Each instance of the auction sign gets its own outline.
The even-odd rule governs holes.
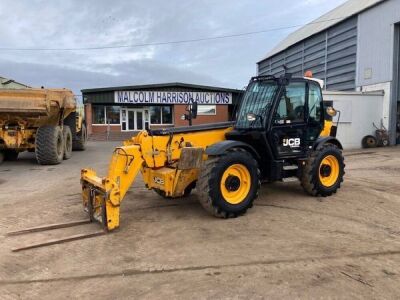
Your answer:
[[[201,92],[179,91],[115,91],[115,103],[124,104],[188,104],[194,102],[196,102],[201,105],[212,104],[232,104],[232,93],[218,92]]]

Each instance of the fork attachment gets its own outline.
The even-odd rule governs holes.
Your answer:
[[[106,230],[110,231],[119,228],[120,210],[120,204],[126,193],[134,181],[143,164],[143,160],[140,151],[140,146],[136,145],[129,145],[116,148],[113,154],[109,169],[108,177],[99,178],[95,171],[90,169],[83,169],[81,172],[82,196],[84,208],[89,215],[90,220],[99,222]]]

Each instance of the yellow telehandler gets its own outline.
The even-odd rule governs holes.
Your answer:
[[[330,196],[340,188],[344,173],[344,162],[341,143],[335,138],[336,130],[331,117],[335,115],[335,110],[330,107],[325,110],[322,97],[320,80],[306,77],[294,78],[288,73],[278,78],[271,76],[259,76],[251,79],[238,109],[235,122],[221,123],[155,130],[144,130],[120,147],[115,148],[107,176],[99,177],[93,169],[82,169],[81,174],[83,204],[92,221],[99,221],[108,232],[119,227],[121,202],[140,171],[147,188],[166,198],[176,198],[186,196],[195,188],[199,201],[205,209],[216,217],[227,218],[240,216],[250,208],[257,197],[261,181],[277,181],[289,178],[298,178],[306,192],[314,196]],[[197,116],[197,103],[192,103],[185,118],[189,120]]]

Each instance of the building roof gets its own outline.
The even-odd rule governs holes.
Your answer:
[[[30,88],[30,86],[14,81],[16,80],[5,78],[0,76],[0,88]]]
[[[164,88],[172,88],[176,87],[181,88],[194,89],[212,91],[224,92],[241,93],[241,90],[228,88],[211,86],[191,84],[178,82],[173,82],[171,83],[148,84],[142,85],[122,86],[101,88],[83,89],[81,90],[82,94],[85,93],[89,93],[108,92],[112,91],[135,90],[144,90]]]
[[[370,8],[387,0],[349,0],[336,8],[332,10],[306,25],[297,30],[289,35],[283,40],[266,55],[267,56],[260,61],[262,61],[269,58],[274,55],[307,38],[318,33],[327,29],[351,17],[360,13],[365,10]]]

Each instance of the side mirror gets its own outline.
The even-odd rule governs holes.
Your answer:
[[[326,111],[329,116],[333,117],[337,115],[337,111],[332,107],[331,106],[327,107]]]
[[[247,117],[246,115],[247,121],[252,122],[256,121],[257,117],[254,113],[247,113]]]
[[[198,108],[198,104],[197,102],[193,102],[191,105],[190,110],[192,118],[195,119],[197,116]]]

